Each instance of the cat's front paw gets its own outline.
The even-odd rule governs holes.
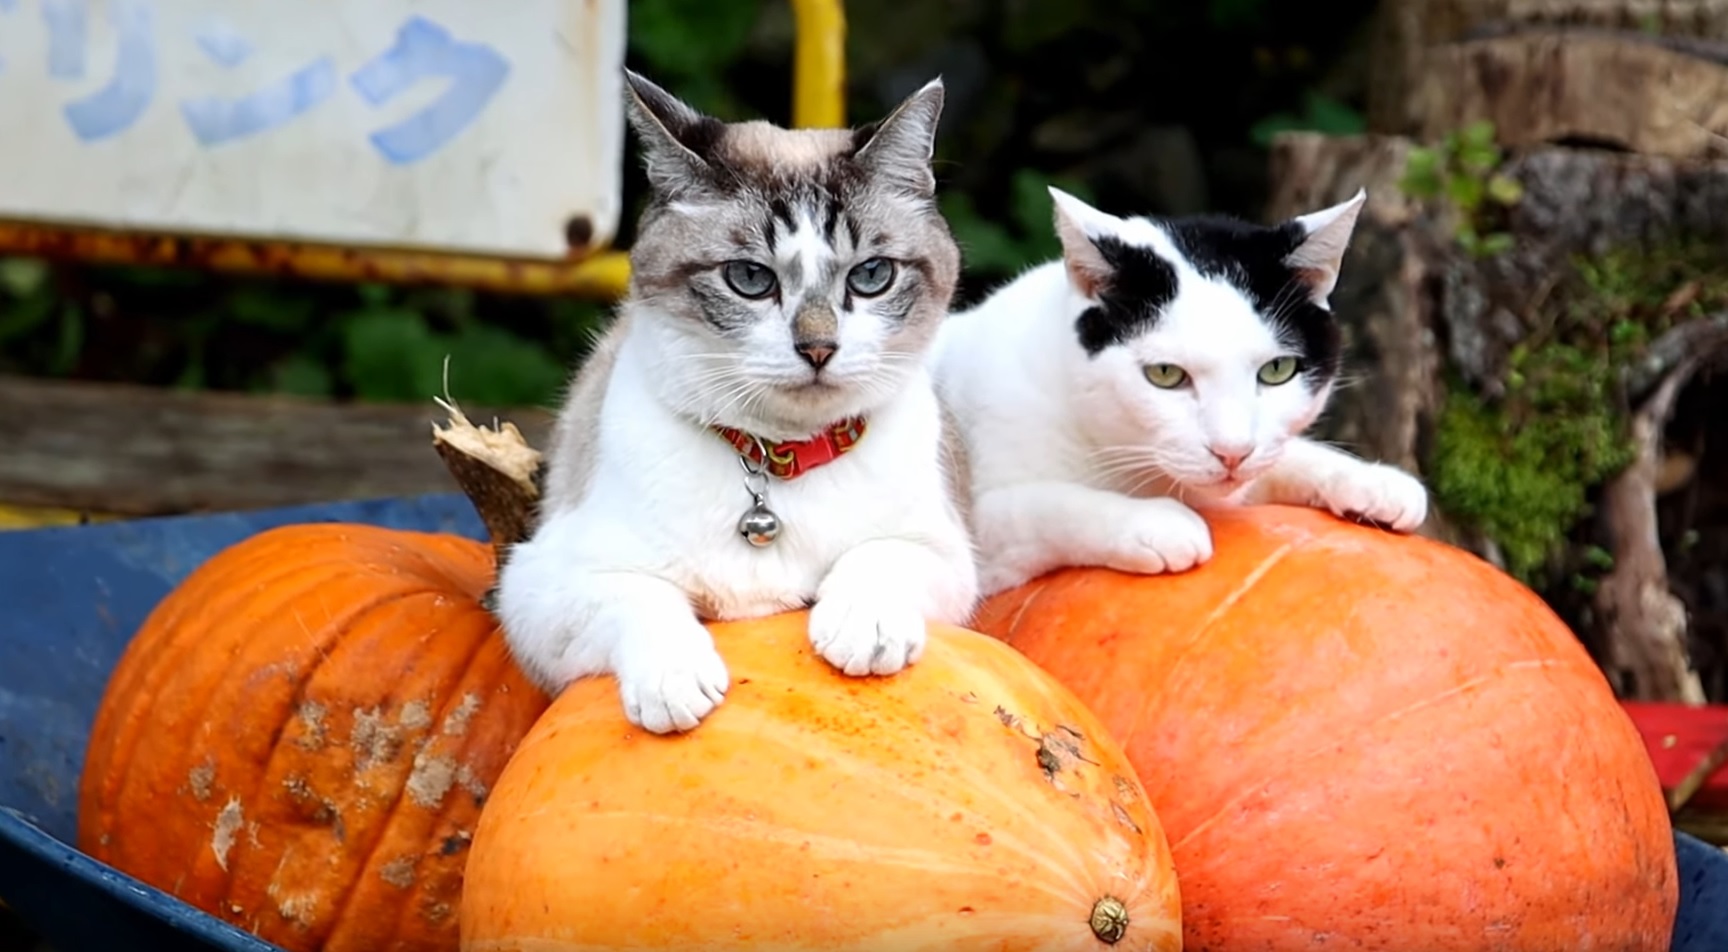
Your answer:
[[[1131,499],[1131,508],[1101,527],[1111,535],[1106,562],[1111,569],[1139,574],[1160,574],[1186,571],[1209,560],[1214,551],[1209,527],[1198,512],[1174,499]]]
[[[692,618],[688,628],[672,631],[659,630],[636,633],[620,645],[616,676],[626,717],[631,723],[655,734],[692,730],[721,703],[729,687],[729,673],[707,630]]]
[[[824,594],[815,604],[809,616],[809,638],[816,652],[837,669],[850,676],[887,675],[896,673],[914,663],[922,654],[927,637],[926,620],[907,600],[887,590],[869,591],[841,588]]]
[[[1420,480],[1398,468],[1383,464],[1365,463],[1341,469],[1324,480],[1319,487],[1320,503],[1336,515],[1370,522],[1397,532],[1406,533],[1415,530],[1425,519],[1428,499],[1426,490]]]

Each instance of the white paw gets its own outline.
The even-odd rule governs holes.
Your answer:
[[[1132,500],[1133,506],[1101,529],[1109,534],[1107,564],[1116,570],[1144,574],[1156,574],[1182,572],[1206,562],[1214,552],[1209,527],[1196,511],[1173,499]]]
[[[616,675],[626,718],[632,723],[655,734],[692,730],[721,703],[729,687],[729,673],[707,630],[691,618],[688,629],[632,633],[620,646]]]
[[[836,668],[849,676],[886,675],[897,673],[918,660],[926,643],[926,620],[907,600],[890,590],[857,591],[841,588],[827,593],[816,602],[809,615],[809,637],[816,652]]]
[[[1364,520],[1398,532],[1412,532],[1425,520],[1428,494],[1420,480],[1393,466],[1366,463],[1341,469],[1321,482],[1318,488],[1321,505],[1340,517]]]

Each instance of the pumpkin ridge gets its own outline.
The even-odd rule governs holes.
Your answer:
[[[494,782],[535,718],[531,717],[516,723],[503,723],[479,716],[488,705],[507,704],[496,696],[509,693],[512,687],[538,692],[523,675],[498,634],[494,619],[478,653],[463,678],[451,691],[451,696],[463,700],[472,693],[478,701],[462,730],[453,736],[442,721],[438,737],[459,737],[453,758]],[[454,830],[441,841],[435,832],[427,841],[441,843],[437,852],[422,854],[422,862],[416,866],[414,884],[404,890],[403,902],[399,903],[393,936],[410,935],[442,920],[433,918],[443,901],[427,894],[441,876],[456,879],[458,886],[447,891],[447,895],[458,895],[466,858],[451,863],[447,857],[469,850],[484,804],[491,796],[490,785],[472,792],[471,802],[459,796],[448,797],[428,826],[431,831]],[[337,940],[348,936],[340,919],[326,946],[327,952],[337,952]],[[457,909],[447,906],[442,913],[454,917]],[[428,897],[436,901],[426,906]]]
[[[1552,669],[1573,670],[1576,665],[1563,659],[1528,659],[1503,664],[1484,674],[1476,676],[1429,697],[1420,699],[1374,716],[1360,724],[1359,732],[1365,735],[1377,727],[1438,706],[1501,680],[1510,672],[1548,671]],[[1171,850],[1174,854],[1195,837],[1211,827],[1234,807],[1253,796],[1283,777],[1286,772],[1337,750],[1340,744],[1335,741],[1315,746],[1299,754],[1283,759],[1279,772],[1265,776],[1253,785],[1222,802],[1214,813],[1189,828],[1180,839],[1171,842]]]
[[[211,626],[204,619],[216,617],[248,598],[256,598],[256,592],[230,583],[226,563],[222,564],[222,570],[200,579],[199,584],[175,591],[171,597],[199,606],[197,623],[169,642],[168,648],[158,653],[145,678],[129,693],[128,713],[114,748],[119,755],[109,763],[107,774],[115,779],[102,798],[104,805],[98,814],[97,828],[103,835],[112,831],[115,811],[129,799],[127,792],[139,776],[134,768],[142,751],[144,734],[154,720],[143,715],[153,711],[164,686],[185,671],[186,656],[209,649]],[[272,589],[302,575],[322,574],[326,567],[324,563],[306,564],[291,561],[281,572],[263,576],[255,585]],[[229,676],[239,665],[244,652],[236,652],[199,706],[206,707],[229,685]],[[185,742],[167,746],[182,755],[173,771],[184,777],[204,752]],[[278,561],[281,554],[265,546],[257,561]],[[231,640],[244,642],[245,633],[235,625]],[[190,719],[190,729],[195,735],[202,724],[196,719]],[[141,632],[161,630],[148,619]],[[219,594],[207,600],[203,594],[212,587]],[[193,736],[177,740],[192,741]]]
[[[1306,536],[1301,539],[1282,543],[1245,574],[1241,582],[1217,602],[1191,633],[1181,652],[1161,673],[1162,680],[1167,684],[1194,654],[1196,649],[1238,603],[1257,587],[1264,577],[1295,552],[1310,545],[1314,540],[1312,536]],[[1141,710],[1130,727],[1118,738],[1124,749],[1131,749],[1134,738],[1151,717],[1155,704],[1146,704]]]
[[[840,766],[850,777],[861,777],[879,771],[848,769],[856,765],[871,766],[869,761],[834,744],[828,734],[812,733],[799,737],[799,745],[771,741],[785,748],[807,753],[824,752],[829,766]],[[986,796],[1027,822],[1027,829],[1043,831],[1048,828],[1034,812],[1006,797],[975,767],[966,772],[976,775],[970,788]],[[930,796],[912,796],[909,791],[922,789],[915,785],[903,784],[900,789],[881,793],[899,797],[905,801],[939,809],[931,809],[932,816],[952,812],[953,806]],[[994,840],[1027,856],[1051,855],[1055,850],[1036,850],[1030,842],[1017,836],[1010,836],[998,829],[991,832]],[[1079,901],[1093,899],[1093,892],[1078,880],[1068,879],[1061,883],[1072,891],[1066,896],[1046,887],[1043,891],[1052,897]],[[1077,848],[1057,837],[1050,837],[1049,845],[1063,850],[1062,859],[1083,868],[1083,859]],[[756,721],[772,727],[776,720],[765,712],[748,709]],[[957,777],[963,776],[964,763],[952,760],[942,765]],[[759,730],[752,735],[759,739],[768,732]],[[979,871],[988,876],[990,871]]]
[[[182,645],[179,639],[164,640],[139,637],[143,632],[177,626],[184,615],[203,604],[199,596],[229,574],[222,566],[212,566],[209,573],[199,567],[182,580],[180,587],[154,608],[120,655],[103,697],[135,697],[141,684],[150,685],[151,695],[178,665],[166,665],[163,657]],[[94,759],[86,765],[80,779],[81,786],[88,786],[94,812],[89,816],[93,823],[80,822],[80,847],[103,859],[99,839],[112,828],[111,814],[118,787],[131,767],[130,761],[140,727],[131,726],[141,705],[135,703],[122,708],[101,704],[86,746],[95,749]],[[259,563],[280,564],[275,552],[262,546],[248,546],[243,556],[247,568]],[[104,739],[111,733],[117,738],[112,744]],[[295,570],[288,566],[281,572],[284,576]],[[223,586],[216,591],[229,591],[233,586]]]
[[[270,751],[257,768],[257,777],[244,800],[248,803],[256,803],[267,782],[279,771],[285,772],[285,758],[295,758],[295,753],[284,743],[289,727],[319,672],[335,655],[334,651],[316,650],[316,660],[295,683],[294,695],[285,706],[286,716],[276,719],[275,735],[271,736]],[[378,596],[352,607],[329,642],[340,644],[353,637],[354,627],[373,613],[415,598],[441,598],[445,595],[434,586],[423,586]],[[380,708],[403,707],[403,701],[412,699],[396,693],[396,684],[392,684]],[[226,872],[225,887],[221,901],[233,905],[233,869],[239,865],[235,861]],[[392,798],[391,809],[377,825],[379,837],[391,818],[404,790],[397,788],[396,797]],[[330,902],[331,909],[339,909],[356,882],[355,878],[349,878],[342,892]],[[325,943],[340,917],[321,917],[321,923],[329,923],[320,941]],[[421,645],[417,654],[427,650],[437,641],[437,632],[432,632]],[[286,844],[281,855],[275,855],[280,874],[280,863],[287,853]],[[271,886],[275,885],[275,872],[265,881]],[[368,848],[368,863],[372,846]]]
[[[273,718],[275,724],[268,746],[268,753],[247,772],[254,775],[239,801],[255,815],[260,794],[273,766],[283,750],[283,741],[289,727],[294,721],[304,701],[308,687],[318,672],[331,656],[328,645],[343,640],[359,618],[383,605],[418,595],[437,594],[433,588],[413,588],[397,592],[388,592],[374,595],[365,601],[349,605],[326,623],[327,637],[323,646],[313,652],[313,662],[297,675],[293,693],[283,706],[284,716]],[[240,864],[232,860],[222,868],[221,887],[217,900],[225,908],[233,904],[234,869]],[[242,653],[231,662],[229,670],[245,661]],[[226,676],[220,683],[225,687],[228,682]]]
[[[323,940],[328,944],[343,924],[352,899],[366,875],[371,874],[381,846],[389,839],[388,835],[409,789],[406,779],[396,790],[389,807],[376,825],[376,831],[366,849],[366,856],[357,866],[358,873],[348,881],[343,892],[333,900],[329,920],[331,925]],[[453,668],[452,686],[459,686],[466,681],[494,626],[487,625],[479,636],[472,639],[472,643],[460,665]],[[432,724],[441,726],[461,702],[461,693],[448,693]],[[424,643],[429,647],[455,625],[445,625],[430,634]],[[436,739],[439,728],[435,727],[414,751],[416,756]],[[428,593],[439,595],[436,589],[427,589]]]

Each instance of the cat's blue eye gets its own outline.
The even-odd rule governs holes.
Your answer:
[[[1156,387],[1163,389],[1173,389],[1181,386],[1189,379],[1186,371],[1176,365],[1164,363],[1154,363],[1146,366],[1143,371],[1148,381]]]
[[[1288,382],[1294,378],[1300,368],[1300,361],[1295,356],[1281,356],[1265,363],[1258,370],[1257,377],[1260,383],[1270,386],[1277,386]]]
[[[878,257],[869,259],[853,267],[847,277],[848,288],[853,293],[867,298],[881,294],[892,284],[895,274],[895,263],[885,258]]]
[[[725,263],[722,269],[722,277],[731,290],[743,297],[750,299],[760,299],[775,291],[777,287],[777,277],[771,269],[755,262],[738,260]]]

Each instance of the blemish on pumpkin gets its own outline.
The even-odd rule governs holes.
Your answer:
[[[364,770],[374,765],[391,761],[397,756],[401,747],[401,728],[388,723],[379,707],[355,711],[349,746],[356,752],[357,770]]]
[[[442,844],[440,852],[442,856],[450,856],[466,848],[472,840],[472,834],[465,830],[460,830],[445,839]]]
[[[459,766],[456,773],[456,782],[478,802],[484,801],[489,792],[486,786],[474,772],[469,764],[464,763]]]
[[[246,829],[247,837],[249,844],[255,848],[262,848],[262,843],[259,835],[260,829],[259,824],[255,821],[247,822]]]
[[[416,804],[429,809],[439,805],[457,780],[457,768],[452,757],[447,754],[430,756],[423,750],[416,755],[412,771],[405,785],[405,789]]]
[[[1113,812],[1118,822],[1136,834],[1142,834],[1142,829],[1138,826],[1124,807],[1119,803],[1111,801]]]
[[[296,745],[308,751],[317,751],[325,745],[327,737],[325,719],[328,709],[322,704],[315,701],[305,701],[300,706],[297,713],[303,728],[303,733],[295,739]]]
[[[398,723],[405,728],[412,730],[418,730],[427,727],[432,722],[430,705],[422,700],[414,700],[404,705],[398,717]]]
[[[310,918],[316,903],[314,897],[301,895],[277,899],[277,909],[280,916],[292,922],[300,929],[304,930],[311,925]]]
[[[298,802],[303,803],[312,799],[314,795],[309,783],[303,776],[293,775],[283,779],[282,785],[292,799]]]
[[[224,872],[228,871],[228,856],[244,823],[243,811],[238,797],[231,797],[227,803],[218,814],[213,827],[211,847],[219,866]]]
[[[188,785],[193,796],[200,802],[208,801],[212,793],[215,770],[215,765],[212,759],[207,758],[190,769],[188,776]]]
[[[1053,782],[1060,771],[1072,769],[1078,763],[1097,764],[1085,756],[1080,746],[1084,738],[1080,731],[1065,725],[1057,725],[1054,729],[1040,736],[1036,756],[1037,761],[1047,778]]]
[[[397,888],[404,889],[410,888],[414,884],[415,878],[415,859],[410,856],[403,856],[386,863],[380,870],[379,875],[385,882]]]
[[[447,714],[441,728],[443,734],[447,736],[459,737],[464,735],[472,718],[478,712],[482,701],[476,692],[465,692],[456,707]]]
[[[448,919],[452,911],[450,905],[444,902],[436,902],[424,908],[422,915],[429,923],[438,924]]]
[[[1135,798],[1135,791],[1133,785],[1125,778],[1119,774],[1113,776],[1113,784],[1118,795],[1128,798]]]
[[[989,846],[993,844],[993,839],[989,833],[985,832],[979,832],[974,838],[975,842],[981,846]]]

